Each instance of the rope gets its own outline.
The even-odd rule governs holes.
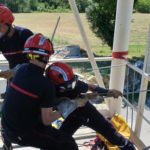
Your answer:
[[[117,67],[126,66],[128,64],[124,64],[122,65],[118,65],[108,66],[102,67],[98,67],[98,69],[90,69],[92,68],[86,69],[87,71],[100,70],[105,69],[109,69]]]
[[[131,109],[131,129],[133,129],[134,121],[134,109],[137,113],[138,111],[138,109],[134,106],[133,105],[133,104],[135,100],[135,94],[138,94],[142,92],[150,92],[150,89],[142,90],[135,90],[136,86],[134,80],[135,82],[136,74],[137,73],[139,74],[140,71],[139,71],[132,67],[133,65],[129,62],[125,61],[126,63],[121,65],[117,65],[109,66],[100,67],[97,69],[91,69],[89,68],[85,70],[89,71],[100,70],[109,69],[117,67],[128,66],[127,69],[126,74],[126,78],[127,82],[126,80],[127,84],[126,82],[127,88],[127,90],[124,94],[123,92],[124,97],[125,95],[126,97],[127,98],[123,97],[123,100],[127,106],[126,109],[127,107],[126,114],[126,120],[128,123],[129,119],[129,106]],[[129,80],[129,71],[130,69],[134,71],[133,74],[133,81],[132,90],[130,93],[129,87],[130,83],[131,84]],[[150,120],[148,120],[140,111],[140,114],[145,121],[150,125]],[[132,98],[131,96],[131,104],[129,101],[129,95],[131,94]],[[84,68],[86,68],[85,64],[84,63]],[[102,93],[102,95],[105,94],[107,93]],[[140,72],[141,76],[142,74]],[[138,69],[140,70],[139,67]]]
[[[146,147],[142,150],[149,150],[150,148],[150,146]]]
[[[129,118],[129,111],[128,107],[130,106],[131,110],[131,121],[130,126],[131,124],[131,128],[133,131],[134,119],[134,109],[137,113],[138,111],[139,110],[135,107],[133,105],[136,98],[135,99],[135,94],[138,94],[142,92],[150,92],[150,89],[142,90],[137,90],[135,91],[136,86],[135,82],[136,84],[135,80],[136,82],[136,72],[137,74],[136,69],[135,71],[132,67],[131,69],[129,65],[126,72],[126,80],[127,92],[123,94],[123,95],[127,97],[127,100],[125,97],[123,98],[124,102],[127,104],[126,119],[127,123]],[[132,81],[129,81],[129,74],[130,70],[129,72],[130,68],[132,71],[132,68],[134,72],[133,73],[133,77],[132,75],[133,81],[132,79],[133,83],[130,82]],[[148,120],[140,111],[140,114],[145,121],[150,125],[150,120]],[[129,88],[131,84],[132,84],[132,90],[133,91],[129,92]],[[131,104],[129,101],[129,96],[131,93]]]

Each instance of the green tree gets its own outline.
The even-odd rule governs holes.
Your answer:
[[[3,3],[7,6],[14,12],[24,12],[29,11],[30,7],[29,2],[29,0],[5,0],[1,2]]]
[[[68,0],[47,0],[46,2],[49,6],[51,8],[57,9],[59,7],[65,8],[69,8],[69,5]],[[41,0],[41,2],[45,2],[42,0]]]
[[[112,48],[113,44],[114,30],[115,24],[116,8],[117,0],[91,0],[91,2],[89,6],[87,7],[86,11],[86,15],[89,22],[90,26],[92,30],[96,35],[98,37],[102,39],[104,43],[105,43]],[[138,0],[134,1],[137,2],[137,1]]]
[[[90,0],[76,0],[77,6],[79,10],[79,12],[84,13],[89,4],[90,4]]]
[[[150,13],[150,0],[138,0],[138,3],[136,5],[136,9],[138,12],[145,13]]]
[[[46,11],[59,9],[61,9],[59,10],[63,12],[66,9],[70,9],[70,6],[68,0],[45,0],[47,1],[43,0],[0,0],[0,3],[2,3],[8,6],[13,12],[18,12],[16,13],[23,12],[29,12],[38,10],[41,11]],[[89,0],[76,0],[77,4],[78,7],[80,12],[85,12],[85,10],[89,3]]]
[[[38,0],[31,0],[29,1],[30,9],[30,10],[35,11],[36,11],[39,3]]]
[[[68,0],[49,0],[45,1],[43,0],[39,0],[39,2],[45,3],[46,6],[49,6],[49,8],[55,9],[59,8],[70,9],[70,6]],[[76,0],[79,11],[80,12],[85,12],[85,10],[89,3],[89,0]]]

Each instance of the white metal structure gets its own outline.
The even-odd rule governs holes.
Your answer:
[[[117,65],[122,65],[119,67],[113,68],[111,69],[110,80],[110,89],[116,89],[122,91],[123,91],[125,75],[125,66],[126,62],[125,55],[127,55],[129,42],[130,29],[131,23],[131,19],[132,15],[133,7],[134,0],[118,0],[117,3],[117,7],[116,20],[114,36],[113,51],[114,56],[112,62],[112,66]],[[110,110],[114,110],[112,112],[113,115],[116,112],[120,113],[121,107],[121,99],[117,100],[119,101],[114,101],[112,98],[109,102],[109,104]]]
[[[128,62],[125,66],[125,67],[129,67],[130,68],[141,75],[141,76],[143,75],[147,81],[147,82],[150,81],[150,77],[142,70],[141,70],[138,68],[129,63]],[[141,106],[139,110],[129,102],[127,99],[124,99],[128,105],[132,108],[135,108],[133,109],[137,112],[139,111],[140,115],[141,119],[142,118],[141,122],[138,123],[142,123],[143,119],[144,120],[150,125],[150,121],[148,117],[147,119],[147,117],[143,115],[141,108]],[[72,62],[74,62],[79,63],[79,66],[81,61],[82,62],[88,62],[90,61],[86,58],[79,58],[77,59],[64,59],[60,61],[71,63]],[[109,57],[105,57],[103,58],[96,58],[95,62],[96,61],[111,61],[111,58]],[[0,67],[2,67],[3,68],[8,66],[8,65],[7,61],[0,61]],[[3,90],[6,86],[6,80],[1,79],[0,81],[4,80],[3,81],[3,82],[0,83],[0,88],[3,87]],[[119,65],[117,66],[110,66],[112,67],[108,66],[107,68],[116,68],[121,66]],[[143,91],[139,91],[139,93],[147,92],[147,89]],[[58,61],[57,58],[56,60],[52,60],[52,62]],[[133,129],[133,132],[136,127],[135,125],[135,128],[131,128]],[[137,119],[139,116],[139,115],[137,115]],[[140,127],[140,129],[139,132],[141,129]],[[100,67],[99,69],[101,69]],[[140,103],[139,104],[140,106]]]
[[[123,52],[128,50],[128,44],[129,38],[130,26],[134,0],[118,0],[117,9],[116,22],[114,40],[113,52]],[[147,90],[146,88],[149,80],[149,76],[145,72],[145,70],[141,70],[135,67],[130,64],[127,64],[126,60],[122,59],[116,59],[116,58],[112,60],[111,70],[112,68],[111,75],[110,88],[114,88],[123,91],[125,74],[125,70],[126,64],[133,69],[140,73],[143,77],[141,86],[141,90]],[[98,83],[102,86],[102,79],[98,68],[96,64],[96,61],[104,61],[112,59],[110,57],[100,58],[96,58],[95,60],[91,50],[82,24],[81,21],[76,5],[75,0],[69,0],[71,7],[75,17],[86,48],[89,58],[74,59],[70,59],[60,60],[58,61],[71,62],[85,62],[90,61],[94,72]],[[138,136],[140,133],[142,120],[143,116],[140,114],[144,112],[143,111],[146,97],[145,98],[146,92],[141,92],[138,110],[137,117],[137,123],[136,130],[135,130]],[[2,61],[4,62],[0,62],[0,66],[7,66],[7,61]],[[121,107],[120,105],[122,105],[119,101],[117,109],[114,110],[119,112]],[[110,109],[117,105],[113,103],[112,104],[110,108]],[[59,60],[52,60],[53,62]],[[114,66],[118,66],[119,67],[114,67]]]
[[[144,90],[147,90],[148,86],[150,71],[150,41],[149,43],[150,39],[150,28],[149,26],[148,42],[148,43],[145,55],[144,66],[143,70],[144,74],[142,74],[142,77],[140,90],[142,90],[145,92],[140,93],[139,100],[138,109],[136,121],[136,125],[135,132],[137,135],[137,136],[141,136],[140,135],[142,124],[142,115],[144,111],[146,98],[147,94],[148,93]]]
[[[90,47],[87,36],[86,35],[84,28],[82,24],[78,9],[76,5],[76,4],[75,0],[68,0],[70,4],[72,10],[78,26],[80,31],[81,36],[83,40],[85,47],[87,51],[88,56],[94,72],[98,83],[100,86],[104,87],[104,84],[100,73],[98,69],[98,67],[95,60],[94,61],[94,56],[90,48]]]

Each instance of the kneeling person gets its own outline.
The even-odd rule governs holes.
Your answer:
[[[49,82],[48,78],[43,76],[44,71],[49,58],[53,52],[53,48],[52,43],[41,34],[35,34],[26,41],[25,46],[24,52],[27,53],[30,63],[25,64],[20,67],[12,81],[9,88],[8,88],[3,107],[2,112],[2,126],[6,137],[10,142],[25,146],[30,146],[50,150],[48,149],[62,150],[62,146],[66,150],[78,150],[77,146],[74,140],[70,136],[66,135],[62,132],[55,129],[50,126],[51,122],[52,122],[60,117],[60,115],[57,111],[53,112],[53,102],[55,99],[55,89],[53,83]],[[51,89],[51,91],[48,90]]]
[[[72,136],[76,131],[77,129],[83,125],[87,126],[91,128],[102,135],[111,143],[120,147],[121,150],[135,150],[135,149],[132,143],[128,140],[121,136],[114,128],[111,123],[100,114],[93,105],[88,102],[86,104],[81,107],[79,107],[75,110],[66,118],[61,127],[60,130]],[[87,93],[88,90],[99,93],[100,95],[104,94],[107,96],[112,96],[116,98],[117,98],[123,94],[119,91],[115,90],[110,90],[106,89],[93,85],[88,84],[79,80],[78,79],[76,75],[74,75],[72,68],[68,65],[64,63],[58,62],[56,62],[49,66],[46,71],[46,75],[53,81],[56,87],[56,94],[58,98],[62,99],[62,97],[72,99],[77,99],[82,96],[83,93]],[[63,110],[65,115],[65,111],[69,111],[67,110]],[[83,101],[84,103],[84,99],[83,97]]]

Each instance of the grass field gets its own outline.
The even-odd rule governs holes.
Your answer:
[[[57,18],[60,14],[61,20],[57,31],[54,43],[55,45],[59,46],[71,44],[77,44],[81,46],[82,48],[84,47],[80,35],[78,28],[74,19],[74,18],[73,14],[69,13],[26,13],[24,14],[15,14],[16,22],[15,20],[15,25],[17,25],[26,27],[30,29],[34,32],[40,32],[46,35],[46,36],[50,36],[54,28]],[[129,52],[130,57],[134,56],[139,57],[140,57],[145,54],[144,53],[145,47],[146,46],[148,30],[150,22],[150,14],[143,14],[135,13],[133,16],[132,24],[130,41]],[[85,16],[85,14],[81,14],[81,18],[85,28],[86,33],[87,33],[90,44],[93,52],[94,52],[98,55],[106,56],[110,56],[111,52],[108,46],[103,44],[102,41],[93,34],[89,27],[89,25]]]

